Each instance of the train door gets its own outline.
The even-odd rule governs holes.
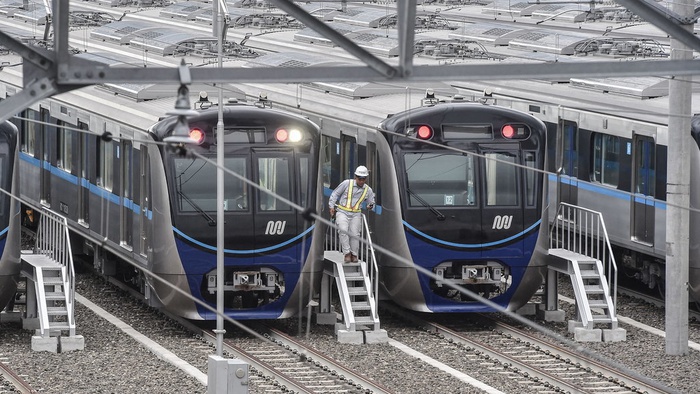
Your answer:
[[[51,117],[48,109],[42,108],[41,111],[41,119],[44,123],[40,130],[42,130],[40,134],[41,142],[36,146],[39,148],[38,157],[41,163],[40,168],[40,203],[50,208],[51,198],[51,154],[52,150],[50,144],[52,133],[56,133],[56,128],[51,125]]]
[[[256,191],[256,204],[253,217],[255,240],[255,248],[259,250],[275,245],[289,238],[280,236],[297,233],[298,213],[288,204],[276,197],[281,197],[287,200],[296,201],[293,195],[295,191],[294,186],[299,184],[298,177],[294,168],[294,155],[277,152],[253,152],[253,168],[256,173],[253,178],[257,180],[258,185],[269,192],[261,190]]]
[[[121,190],[120,209],[120,242],[121,246],[126,248],[131,249],[133,245],[133,216],[132,212],[133,204],[133,188],[132,169],[133,165],[132,156],[132,144],[128,141],[122,141],[120,145],[121,154],[120,179]]]
[[[482,232],[488,240],[499,240],[505,238],[504,234],[510,236],[522,233],[524,220],[523,207],[524,203],[519,196],[523,194],[520,191],[520,159],[517,148],[505,150],[503,146],[491,148],[482,146],[482,152],[484,156],[482,174],[483,180],[482,185],[483,189]],[[510,250],[502,249],[509,256],[522,256],[522,244],[512,244]]]
[[[342,151],[341,156],[341,177],[340,182],[346,179],[353,178],[355,169],[358,165],[357,154],[357,142],[355,138],[344,134],[341,139],[341,147]],[[336,185],[332,187],[338,186]]]
[[[578,205],[578,170],[579,162],[578,158],[579,144],[579,134],[577,122],[563,119],[559,120],[559,143],[561,155],[559,158],[558,171],[560,174],[557,187],[558,195],[558,203],[563,202],[574,205]]]
[[[139,199],[139,203],[140,209],[138,226],[139,240],[139,251],[142,256],[147,256],[147,251],[149,239],[148,218],[149,213],[152,212],[151,201],[150,162],[149,163],[148,149],[146,145],[140,145],[140,172],[139,176],[140,182],[139,188],[140,192]]]
[[[656,159],[655,143],[653,137],[638,135],[634,135],[633,144],[633,169],[632,190],[634,194],[632,204],[632,221],[631,226],[632,240],[650,246],[654,246],[654,235],[655,225],[654,216],[656,173],[655,163]]]
[[[78,122],[78,128],[86,131],[79,133],[77,140],[78,142],[78,153],[79,157],[77,162],[78,166],[76,173],[79,179],[78,184],[78,223],[83,226],[89,227],[89,181],[88,148],[87,150],[89,134],[87,131],[90,127],[84,122]]]

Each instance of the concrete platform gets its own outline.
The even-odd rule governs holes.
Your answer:
[[[59,337],[60,348],[60,352],[80,351],[84,350],[84,337],[81,335],[76,335],[74,336],[63,336]]]
[[[613,329],[602,329],[602,340],[605,342],[615,342],[626,341],[626,330],[620,327]]]
[[[58,353],[58,337],[44,337],[34,335],[31,339],[31,351],[45,351],[53,353]]]
[[[336,313],[334,312],[330,312],[326,313],[316,313],[316,323],[320,325],[333,325],[337,323],[338,322],[338,318]]]
[[[581,327],[576,327],[574,330],[574,340],[578,342],[601,342],[602,333],[602,329],[589,329]]]
[[[364,336],[362,331],[348,331],[343,329],[337,331],[337,338],[339,343],[354,344],[364,344]]]
[[[566,318],[566,312],[560,309],[554,310],[546,310],[544,305],[540,304],[538,307],[536,314],[537,318],[549,322],[564,322]]]
[[[383,329],[378,330],[364,331],[364,343],[369,344],[384,343],[388,343],[389,339],[387,331]]]

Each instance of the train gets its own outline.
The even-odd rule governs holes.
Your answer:
[[[499,310],[444,284],[450,282],[494,303],[503,309],[516,310],[528,302],[544,282],[547,268],[544,256],[548,242],[546,220],[548,207],[545,202],[547,184],[543,172],[546,165],[547,131],[544,123],[527,113],[504,107],[458,100],[427,101],[427,105],[392,115],[379,125],[376,144],[378,204],[382,209],[373,220],[373,241],[440,278],[430,277],[392,256],[379,254],[380,282],[388,297],[399,305],[415,311],[438,313],[493,312]]]
[[[16,196],[19,177],[17,163],[18,131],[16,125],[9,121],[0,123],[0,187],[4,192],[0,194],[0,310],[6,309],[11,310],[15,301],[20,270],[20,238],[21,234],[20,211],[20,202],[13,196]]]

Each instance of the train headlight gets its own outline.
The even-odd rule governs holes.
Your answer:
[[[202,144],[204,142],[205,136],[205,132],[198,128],[194,128],[189,131],[189,136],[194,142],[198,144]]]
[[[530,136],[530,132],[529,128],[525,125],[521,124],[505,124],[501,129],[501,133],[504,138],[509,139],[526,139]]]
[[[289,140],[292,142],[297,142],[301,141],[302,137],[302,132],[297,129],[293,129],[289,131]]]

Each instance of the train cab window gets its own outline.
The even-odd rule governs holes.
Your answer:
[[[592,152],[592,167],[591,180],[597,182],[612,186],[617,187],[619,183],[619,167],[620,141],[620,137],[595,133],[593,137]]]
[[[36,153],[37,129],[39,127],[37,122],[35,122],[39,120],[39,112],[30,109],[26,111],[26,115],[27,120],[24,121],[24,127],[20,130],[24,130],[21,134],[21,151],[35,157]]]
[[[404,158],[409,206],[414,207],[431,207],[472,206],[476,204],[475,197],[475,169],[473,156],[447,153],[418,153],[405,153]]]
[[[524,152],[524,164],[526,168],[524,171],[525,175],[526,201],[527,206],[535,206],[537,202],[536,198],[537,194],[537,181],[539,173],[535,170],[537,167],[537,155],[533,152]]]
[[[290,172],[289,159],[286,157],[269,157],[265,158],[261,157],[258,160],[258,178],[260,186],[270,191],[272,194],[263,191],[259,191],[259,204],[258,208],[263,211],[287,211],[291,209],[289,205],[276,198],[275,194],[290,201],[291,193],[291,187],[292,178]]]
[[[510,153],[485,153],[485,173],[486,179],[484,183],[486,196],[486,206],[513,206],[518,204],[517,181],[517,171],[518,167],[515,166],[516,160],[516,156]]]
[[[176,190],[177,206],[180,212],[215,212],[217,208],[217,168],[215,164],[199,158],[185,158],[175,157],[174,162],[174,173],[175,179],[174,186]],[[224,174],[224,211],[242,211],[248,209],[248,195],[245,183],[229,174]],[[242,157],[226,157],[223,165],[229,170],[247,178],[247,160]]]

